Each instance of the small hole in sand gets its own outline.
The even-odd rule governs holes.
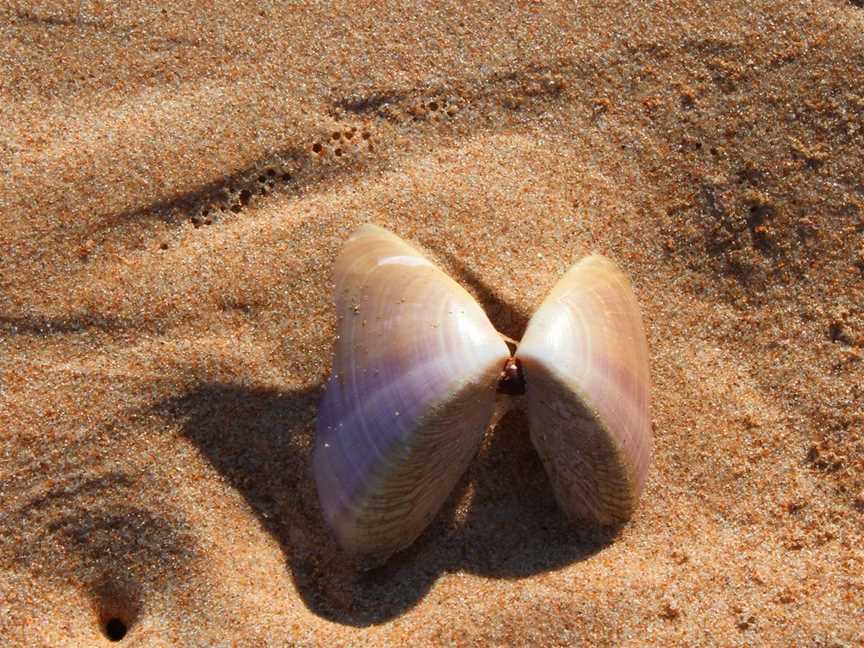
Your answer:
[[[244,206],[248,205],[251,199],[251,192],[247,189],[242,189],[239,195],[240,204]]]
[[[438,103],[434,101],[430,101],[428,105],[429,110],[436,111],[438,110]]]
[[[243,207],[239,204],[235,204],[231,205],[230,209],[233,213],[237,213],[241,212],[242,208]]]
[[[341,133],[337,131],[332,133],[332,139],[335,140],[339,140],[341,137]]]
[[[344,135],[346,139],[350,139],[353,137],[354,133],[353,131],[346,131]]]
[[[268,168],[266,172],[268,176],[272,178],[273,177],[276,175],[276,171],[274,169],[270,168]]]
[[[262,184],[266,181],[266,176],[264,175],[259,175],[257,179],[258,182]]]
[[[364,140],[368,140],[371,136],[369,132],[365,131],[362,133],[362,137]]]
[[[159,247],[160,247],[161,250],[167,250],[169,246],[167,242],[161,242]]]
[[[336,148],[334,152],[336,156],[341,156],[343,152],[341,148]]]
[[[322,146],[321,144],[316,142],[317,143],[313,144],[312,149],[315,153],[319,153],[319,155],[322,151]]]
[[[288,173],[284,173],[281,175],[281,179],[286,182],[290,181],[292,178],[290,174]]]
[[[118,618],[109,618],[105,624],[104,632],[106,636],[110,641],[115,642],[121,641],[127,635],[127,626],[125,622]]]

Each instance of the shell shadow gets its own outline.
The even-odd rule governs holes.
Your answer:
[[[472,292],[497,331],[515,340],[520,340],[526,330],[530,315],[524,309],[520,308],[503,298],[500,293],[458,257],[445,251],[436,250],[441,257],[447,260],[452,267],[457,279]]]
[[[416,543],[376,570],[361,573],[343,553],[324,526],[310,469],[315,414],[321,393],[320,386],[285,392],[232,384],[202,384],[187,394],[159,404],[160,414],[181,420],[185,434],[220,473],[243,495],[264,526],[281,545],[296,588],[310,611],[333,622],[359,627],[379,624],[400,616],[420,602],[442,573],[465,572],[496,578],[522,578],[583,560],[600,551],[614,539],[615,531],[574,528],[557,509],[542,466],[529,440],[525,416],[511,411],[485,438],[480,452],[437,518]]]

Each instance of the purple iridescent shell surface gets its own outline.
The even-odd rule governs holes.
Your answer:
[[[510,353],[481,308],[467,292],[410,245],[380,227],[364,225],[348,240],[335,265],[337,337],[332,370],[318,416],[312,468],[324,517],[342,547],[354,554],[380,561],[413,542],[434,517],[473,457],[491,418],[496,398],[496,380]]]

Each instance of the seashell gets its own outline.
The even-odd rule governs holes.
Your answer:
[[[343,549],[363,557],[370,567],[412,543],[435,516],[477,450],[495,408],[497,379],[511,354],[482,309],[467,292],[410,245],[380,227],[364,225],[349,239],[336,263],[335,276],[338,334],[332,371],[319,412],[312,468],[324,517]]]
[[[335,275],[338,334],[332,371],[319,412],[312,468],[324,517],[342,547],[372,567],[413,542],[431,522],[477,450],[486,429],[510,406],[527,404],[531,438],[545,467],[560,507],[572,518],[602,525],[624,522],[632,515],[644,485],[652,451],[649,405],[648,350],[638,305],[627,277],[608,259],[595,255],[579,261],[555,286],[530,321],[514,357],[481,308],[467,292],[410,245],[382,228],[365,224],[349,239],[336,263]]]
[[[638,305],[627,277],[608,259],[595,254],[576,263],[555,286],[532,317],[515,354],[524,372],[531,439],[543,462],[559,505],[572,518],[606,525],[625,521],[632,515],[645,482],[652,449],[652,437],[649,410],[648,349]]]

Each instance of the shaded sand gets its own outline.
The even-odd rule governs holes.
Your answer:
[[[127,624],[126,644],[140,646],[221,645],[573,645],[864,646],[864,9],[846,0],[783,2],[562,3],[558,5],[360,7],[358,3],[300,11],[274,3],[4,3],[0,11],[0,644],[98,647],[110,618]],[[379,222],[419,245],[483,302],[497,328],[516,338],[546,292],[573,261],[593,249],[615,258],[632,276],[647,324],[652,363],[655,461],[638,513],[617,535],[569,526],[559,514],[520,415],[509,415],[488,438],[453,498],[419,542],[381,570],[357,577],[324,529],[308,467],[314,419],[335,333],[329,270],[342,242],[359,223]]]

